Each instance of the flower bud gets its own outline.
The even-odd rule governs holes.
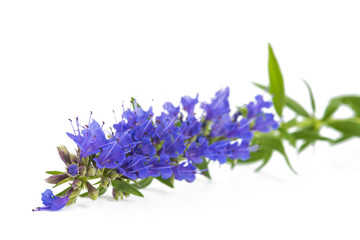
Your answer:
[[[82,166],[87,166],[89,162],[89,159],[87,158],[82,158],[80,164]]]
[[[122,192],[114,188],[112,190],[112,195],[115,200],[118,200],[121,193],[121,200],[123,198],[122,193]]]
[[[80,165],[79,170],[80,175],[84,176],[86,173],[86,167],[85,166],[81,166]]]
[[[70,197],[67,203],[66,202],[66,206],[72,205],[72,204],[76,203],[77,197],[78,196],[71,198]]]
[[[96,174],[95,172],[95,176],[100,177],[102,176],[103,172],[101,169],[97,169]]]
[[[87,181],[86,182],[86,187],[88,191],[89,196],[92,200],[96,200],[98,196],[99,192],[99,190],[95,188],[92,184]]]
[[[78,196],[81,192],[81,190],[79,189],[75,189],[77,190],[73,190],[69,196],[69,198],[73,198]]]
[[[72,188],[75,189],[79,188],[81,185],[81,180],[80,180],[76,178],[76,180],[75,178],[72,184]]]
[[[108,188],[109,182],[110,182],[110,178],[106,177],[102,177],[101,180],[101,186],[105,187],[103,188]]]
[[[111,171],[109,174],[109,176],[111,179],[112,180],[116,179],[119,175],[118,175],[116,171]]]
[[[59,175],[54,175],[47,178],[45,180],[47,183],[56,184],[68,178],[68,175],[66,174],[61,174]]]
[[[96,172],[96,170],[94,166],[92,165],[91,165],[87,168],[87,172],[86,175],[92,177],[90,176],[94,176]]]
[[[61,159],[66,165],[71,164],[71,157],[69,152],[65,146],[61,145],[62,146],[58,146],[57,149]]]

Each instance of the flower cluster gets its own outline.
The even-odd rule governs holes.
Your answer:
[[[66,134],[79,146],[76,154],[69,153],[65,147],[58,147],[60,157],[66,165],[67,173],[57,172],[47,179],[47,182],[59,185],[68,181],[72,181],[70,187],[56,197],[50,190],[44,191],[42,200],[45,206],[35,210],[57,210],[68,204],[73,204],[83,188],[87,188],[87,194],[92,200],[105,191],[112,182],[113,188],[113,195],[115,199],[133,193],[129,190],[119,188],[119,184],[114,184],[114,182],[125,184],[129,187],[129,183],[152,178],[184,180],[188,182],[193,182],[198,174],[207,171],[206,167],[199,167],[211,160],[224,164],[229,159],[247,161],[252,151],[256,151],[256,146],[251,143],[255,131],[268,132],[279,127],[272,113],[265,113],[264,109],[271,107],[272,103],[263,100],[261,95],[256,96],[255,102],[251,102],[231,115],[229,100],[229,87],[217,92],[215,96],[210,103],[201,103],[199,108],[203,109],[203,114],[199,117],[195,115],[195,109],[199,103],[198,95],[194,98],[187,96],[181,98],[181,106],[175,106],[169,101],[162,106],[164,110],[160,115],[155,117],[152,108],[145,110],[133,100],[133,109],[124,111],[119,122],[115,123],[109,131],[104,130],[104,123],[100,124],[92,118],[91,114],[87,125],[81,126],[77,117],[76,126],[72,124],[73,132]],[[100,177],[99,188],[95,188],[89,181]]]

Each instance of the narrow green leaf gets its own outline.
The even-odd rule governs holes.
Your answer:
[[[65,172],[55,171],[46,171],[47,174],[54,175],[58,175],[65,174]]]
[[[255,142],[260,145],[260,149],[264,149],[269,151],[273,151],[274,150],[282,154],[289,168],[296,174],[297,174],[295,170],[293,168],[289,160],[284,148],[282,141],[279,137],[268,135],[263,135],[255,138],[254,137],[254,142]]]
[[[138,189],[141,189],[146,187],[150,185],[153,179],[152,177],[148,177],[148,178],[141,179],[141,180],[132,184],[131,185]]]
[[[207,169],[207,170],[202,172],[205,177],[209,179],[211,179],[211,175],[210,175],[208,167],[209,161],[205,160],[207,159],[203,157],[203,161],[202,163],[197,165],[197,167],[199,170],[203,170]]]
[[[328,104],[326,108],[322,119],[323,121],[329,119],[336,111],[339,107],[341,102],[338,99],[334,98],[335,99],[331,99]]]
[[[288,141],[291,146],[295,147],[296,145],[296,140],[295,136],[289,133],[288,132],[287,130],[281,127],[278,128],[278,129],[281,134],[282,138]]]
[[[60,185],[69,181],[71,179],[67,178],[61,181],[52,187],[54,188]]]
[[[305,150],[308,146],[311,146],[309,145],[313,142],[311,141],[305,141],[300,147],[298,150],[298,153],[300,153]]]
[[[162,179],[161,177],[157,177],[154,179],[158,179],[157,180],[171,188],[174,188],[174,177],[172,176],[171,178],[167,179]]]
[[[329,122],[328,121],[328,126],[342,133],[347,136],[356,136],[360,137],[360,123],[350,120],[334,120]]]
[[[55,195],[61,197],[62,196],[73,186],[69,186],[69,187],[65,189],[57,194]]]
[[[277,113],[281,118],[282,115],[282,111],[285,104],[285,92],[283,78],[279,65],[272,48],[270,44],[268,46],[269,51],[268,68],[270,84],[269,91],[273,96],[273,101],[275,109]]]
[[[341,137],[337,139],[332,142],[333,145],[344,142],[352,138],[353,137],[355,136],[344,135],[342,136]]]
[[[269,161],[272,155],[272,151],[268,151],[265,153],[267,153],[264,157],[264,159],[261,165],[255,169],[255,172],[259,172]]]
[[[321,140],[330,142],[334,141],[332,139],[322,136],[318,133],[309,129],[303,129],[292,133],[293,136],[297,139],[301,139],[309,141]]]
[[[253,85],[254,85],[259,88],[265,91],[269,90],[267,89],[269,88],[264,85],[254,82],[253,81]]]
[[[315,113],[316,109],[315,101],[313,93],[311,88],[307,81],[303,80],[308,90],[311,102],[311,106],[312,106],[313,113]]]
[[[349,95],[345,96],[337,97],[337,98],[341,103],[350,107],[355,112],[356,116],[360,116],[360,96],[356,95]]]
[[[116,179],[112,181],[112,186],[116,189],[123,192],[135,195],[135,196],[144,197],[143,194],[130,184],[126,182]]]
[[[286,97],[286,100],[285,105],[299,115],[306,117],[310,117],[310,114],[297,102],[289,97]]]

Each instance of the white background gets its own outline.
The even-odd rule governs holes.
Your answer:
[[[3,239],[27,238],[48,239],[101,239],[288,239],[359,239],[360,209],[359,183],[360,177],[359,138],[334,147],[322,143],[298,156],[292,149],[288,150],[292,163],[299,174],[294,176],[279,155],[275,155],[261,173],[252,172],[256,165],[241,166],[232,171],[226,166],[219,167],[216,163],[211,166],[213,180],[209,181],[200,176],[195,183],[177,182],[174,190],[156,183],[143,191],[145,198],[132,197],[123,201],[113,201],[110,194],[96,200],[80,199],[77,204],[56,212],[31,212],[32,208],[41,206],[40,193],[51,186],[43,181],[46,170],[61,170],[65,167],[57,155],[56,146],[63,143],[72,149],[76,147],[64,134],[71,130],[68,119],[78,116],[86,124],[90,111],[94,111],[94,118],[110,126],[114,122],[112,109],[120,119],[122,102],[128,108],[131,95],[146,107],[152,105],[158,114],[164,101],[179,102],[181,96],[199,94],[202,101],[208,101],[218,89],[229,86],[231,90],[230,102],[233,107],[249,102],[259,91],[251,85],[252,80],[267,84],[267,43],[271,42],[282,69],[288,94],[302,103],[310,110],[307,91],[301,79],[306,79],[313,88],[320,117],[330,97],[343,94],[359,94],[360,67],[360,7],[356,1],[177,1],[0,1],[0,37],[1,175],[1,234]]]

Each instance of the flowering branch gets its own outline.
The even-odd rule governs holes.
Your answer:
[[[258,171],[268,163],[274,151],[281,153],[290,169],[294,172],[284,148],[283,141],[287,141],[300,152],[317,141],[327,141],[334,145],[350,138],[360,136],[360,96],[344,96],[333,98],[329,103],[322,118],[315,118],[315,100],[310,86],[305,82],[310,94],[313,112],[309,114],[299,103],[285,95],[284,81],[276,58],[269,44],[269,72],[270,82],[269,87],[259,84],[254,84],[272,95],[273,102],[264,100],[261,95],[256,96],[255,100],[231,112],[228,99],[230,92],[229,88],[219,90],[210,103],[200,103],[203,114],[198,118],[195,113],[195,109],[199,102],[198,95],[194,98],[187,96],[181,98],[181,108],[168,102],[163,105],[164,110],[160,115],[155,117],[151,107],[146,111],[132,98],[132,109],[123,111],[121,121],[115,123],[109,131],[104,129],[104,123],[100,124],[91,117],[86,125],[81,125],[77,117],[74,124],[71,119],[72,133],[66,133],[77,145],[77,153],[70,153],[65,146],[58,146],[59,157],[65,165],[65,171],[47,171],[51,176],[45,180],[56,187],[65,184],[69,184],[67,188],[55,195],[49,188],[42,195],[43,206],[32,210],[58,210],[67,205],[74,204],[79,197],[88,197],[94,200],[111,188],[113,198],[117,200],[132,195],[143,197],[140,190],[148,186],[155,179],[170,187],[174,187],[174,180],[193,182],[199,173],[210,179],[208,165],[210,161],[217,161],[221,164],[229,163],[232,167],[241,164],[263,162],[255,171]],[[283,119],[283,109],[287,108],[295,112],[295,117],[285,123],[284,119],[279,123],[274,120],[274,114],[267,111],[273,104],[279,118]],[[334,119],[333,114],[343,104],[354,110],[354,116],[347,119]],[[320,130],[324,127],[329,127],[341,132],[341,138],[333,139],[320,135]],[[299,140],[303,145],[297,147]]]

